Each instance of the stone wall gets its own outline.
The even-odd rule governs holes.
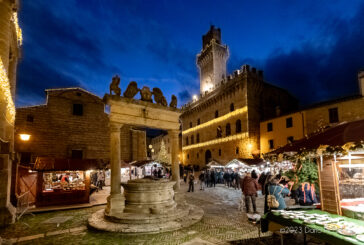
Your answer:
[[[16,138],[16,151],[26,153],[30,152],[34,161],[37,156],[48,156],[60,158],[68,158],[72,157],[72,150],[82,150],[83,158],[109,160],[110,135],[109,130],[109,120],[108,116],[104,111],[105,106],[102,99],[80,88],[47,90],[47,104],[43,105],[21,108],[17,108],[17,115],[15,124],[17,137]],[[127,162],[135,160],[142,160],[146,158],[145,131],[132,130],[131,126],[124,126],[121,130],[121,159]],[[73,115],[73,104],[83,104],[83,111],[82,115]],[[18,135],[22,133],[26,133],[31,135],[30,140],[26,142],[21,141]]]

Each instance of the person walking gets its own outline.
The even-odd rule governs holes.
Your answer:
[[[194,192],[194,178],[195,180],[193,172],[191,172],[188,177],[189,181],[189,187],[188,192],[192,192],[190,191]]]
[[[257,213],[256,205],[256,201],[258,188],[258,184],[256,180],[252,178],[250,174],[247,174],[241,182],[241,187],[242,193],[243,193],[245,198],[246,212],[249,213],[250,213],[250,203],[252,203],[254,213]]]
[[[235,175],[236,188],[239,190],[240,188],[240,175],[238,171],[237,171]]]
[[[216,171],[212,170],[210,175],[211,181],[211,188],[212,186],[215,187],[216,183],[216,179],[215,172]]]
[[[199,176],[200,186],[200,190],[204,190],[204,187],[205,175],[204,171],[202,171]]]

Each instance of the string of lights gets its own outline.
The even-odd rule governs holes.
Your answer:
[[[21,46],[22,44],[23,39],[22,36],[22,31],[20,27],[19,28],[18,19],[17,12],[14,12],[13,15],[12,20],[15,26],[16,33],[17,35],[18,45]]]
[[[15,107],[11,93],[10,83],[4,66],[1,57],[0,59],[0,86],[1,94],[3,94],[6,105],[6,115],[5,117],[7,121],[11,124],[13,124],[15,119]]]
[[[246,132],[238,134],[229,136],[228,137],[220,138],[204,142],[191,145],[187,146],[183,146],[183,151],[186,150],[207,146],[215,144],[227,142],[229,141],[240,140],[248,137],[248,133]]]

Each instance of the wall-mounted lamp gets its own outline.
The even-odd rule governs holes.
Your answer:
[[[21,140],[24,141],[29,141],[29,140],[31,136],[32,135],[26,134],[21,134],[19,135]]]

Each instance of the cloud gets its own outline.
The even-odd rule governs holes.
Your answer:
[[[323,35],[321,39],[324,43],[317,43],[313,41],[305,42],[301,46],[289,51],[275,50],[265,61],[264,68],[267,80],[277,85],[287,89],[299,98],[303,105],[310,103],[353,94],[357,93],[357,73],[360,68],[364,66],[364,32],[361,30],[364,25],[364,4],[362,4],[355,16],[349,20],[345,20],[338,18],[330,18],[322,27]]]

